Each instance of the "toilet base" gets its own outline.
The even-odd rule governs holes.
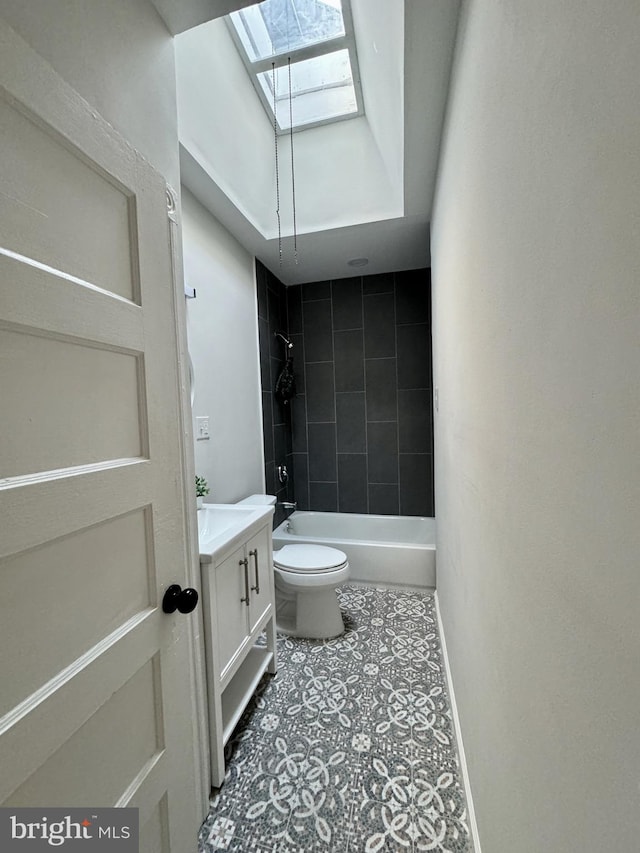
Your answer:
[[[309,593],[301,592],[289,593],[279,588],[276,582],[276,626],[278,631],[289,636],[312,639],[331,639],[344,633],[345,628],[335,588],[324,590],[315,590]]]

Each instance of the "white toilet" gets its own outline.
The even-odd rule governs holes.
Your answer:
[[[316,639],[327,639],[338,636],[345,631],[335,587],[347,581],[350,571],[346,555],[338,549],[314,544],[295,545],[286,545],[273,554],[275,575],[276,621],[278,630],[292,636]]]
[[[273,554],[275,581],[276,615],[277,629],[281,632],[293,636],[312,639],[328,639],[341,635],[345,630],[335,588],[348,580],[350,572],[347,556],[340,549],[314,544],[285,545]],[[275,505],[277,499],[273,496],[253,495],[239,502],[250,505]]]

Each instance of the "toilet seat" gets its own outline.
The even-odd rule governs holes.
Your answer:
[[[339,571],[347,565],[347,556],[340,550],[326,546],[322,546],[311,544],[302,544],[298,545],[286,545],[278,551],[273,553],[274,566],[282,571],[287,572],[306,574],[318,574]]]

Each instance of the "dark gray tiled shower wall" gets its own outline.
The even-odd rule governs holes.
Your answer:
[[[257,272],[267,491],[278,494],[278,500],[297,500],[300,509],[386,514],[434,515],[430,279],[429,269],[320,282],[287,288],[257,261]],[[274,383],[285,359],[284,344],[273,336],[275,331],[283,331],[294,343],[293,353],[298,394],[291,407],[279,404],[273,396]],[[285,462],[292,478],[287,489],[277,483],[276,466]],[[279,523],[286,514],[278,507],[275,522]]]
[[[283,342],[275,336],[275,332],[287,333],[286,287],[256,259],[256,269],[262,399],[266,493],[277,495],[278,502],[295,500],[293,474],[291,406],[279,403],[274,396],[275,383],[285,360],[285,348]],[[276,471],[278,465],[286,465],[290,475],[289,483],[285,486],[279,482]],[[288,513],[280,506],[276,506],[274,526],[278,525]]]

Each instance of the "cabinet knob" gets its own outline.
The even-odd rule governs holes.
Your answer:
[[[183,590],[179,584],[173,584],[168,587],[163,596],[162,605],[163,612],[170,614],[177,610],[181,613],[186,614],[191,613],[196,607],[199,599],[198,592],[192,588],[186,588]]]

